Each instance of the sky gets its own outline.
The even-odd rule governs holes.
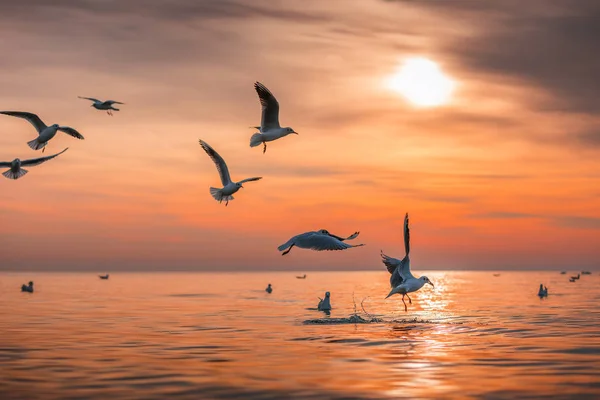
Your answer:
[[[139,271],[166,270],[335,270],[384,269],[379,252],[403,258],[402,223],[405,212],[410,213],[412,269],[595,269],[600,258],[600,55],[598,48],[600,5],[596,0],[454,1],[396,0],[279,0],[29,0],[0,3],[0,36],[11,39],[0,41],[0,109],[36,112],[44,121],[74,127],[86,137],[82,142],[61,133],[49,143],[45,155],[70,147],[64,155],[34,168],[20,180],[0,179],[0,270]],[[402,63],[411,58],[429,58],[456,84],[448,102],[436,107],[417,107],[388,85]],[[252,83],[263,82],[280,101],[280,122],[300,132],[269,144],[267,152],[248,147],[253,125],[260,123],[260,105]],[[296,234],[320,228],[345,237],[358,230],[363,247],[337,252],[316,252],[296,248],[283,258],[276,248]],[[221,184],[214,165],[198,144],[198,138],[206,141],[227,160],[233,180],[262,175],[262,181],[246,183],[227,208],[210,197],[209,187]],[[0,160],[40,157],[25,144],[36,135],[27,121],[0,115]],[[112,118],[76,96],[118,100],[126,103]]]

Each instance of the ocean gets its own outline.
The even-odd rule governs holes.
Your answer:
[[[384,300],[389,290],[389,276],[386,271],[359,272],[153,273],[112,273],[107,281],[92,273],[0,273],[0,399],[384,399],[600,399],[600,274],[594,272],[571,284],[568,277],[577,273],[488,271],[483,272],[419,271],[435,283],[413,294],[406,313],[400,295]],[[329,315],[314,309],[326,290],[330,292],[333,309]],[[20,285],[33,279],[36,293],[20,293]],[[541,282],[549,288],[549,297],[541,299],[536,295]],[[355,313],[371,323],[352,323]],[[263,291],[270,282],[274,293]],[[306,279],[295,278],[306,273]]]

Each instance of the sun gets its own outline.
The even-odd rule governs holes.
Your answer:
[[[388,82],[388,87],[393,90],[399,93],[416,106],[425,107],[433,107],[442,105],[448,103],[455,87],[455,82],[444,74],[437,63],[425,58],[411,58],[404,61],[397,73],[390,78]]]

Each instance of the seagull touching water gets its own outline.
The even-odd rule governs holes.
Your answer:
[[[310,249],[318,251],[329,250],[342,250],[362,246],[365,244],[351,245],[344,242],[346,240],[351,240],[355,238],[359,235],[359,231],[346,238],[343,238],[329,233],[327,230],[321,229],[322,230],[308,232],[294,236],[284,244],[278,247],[278,251],[283,251],[282,255],[286,255],[295,246],[306,249]]]
[[[41,164],[49,160],[54,158],[68,150],[68,147],[59,153],[50,156],[32,159],[26,160],[21,160],[17,158],[10,162],[0,162],[0,168],[10,167],[10,169],[2,173],[5,178],[16,180],[28,173],[29,172],[21,167],[28,166],[26,167],[35,166]]]
[[[36,150],[42,149],[42,152],[44,152],[46,144],[56,135],[57,131],[61,131],[75,138],[83,140],[84,138],[81,134],[74,129],[66,126],[61,126],[55,124],[48,126],[35,114],[27,112],[11,111],[0,111],[0,114],[3,114],[25,119],[33,125],[37,131],[39,136],[35,139],[28,142],[29,147]]]
[[[391,275],[390,282],[392,289],[385,299],[397,293],[402,295],[402,301],[405,307],[405,313],[408,309],[404,299],[406,295],[412,305],[412,301],[407,293],[419,291],[426,283],[434,287],[433,283],[426,277],[415,278],[410,271],[410,261],[409,257],[410,245],[409,218],[407,212],[404,222],[404,227],[405,257],[401,260],[389,257],[381,251],[382,261],[386,266]]]
[[[219,173],[224,188],[218,189],[210,186],[210,194],[220,203],[225,199],[227,207],[229,201],[234,199],[232,194],[237,192],[241,188],[243,188],[242,184],[246,182],[259,180],[263,177],[258,177],[248,178],[238,182],[232,182],[226,163],[220,155],[210,146],[202,140],[199,140],[200,145],[214,162]]]
[[[259,129],[260,133],[255,133],[250,140],[250,147],[254,147],[258,146],[262,143],[264,147],[262,152],[265,153],[267,147],[266,142],[273,141],[291,134],[299,134],[290,127],[280,127],[279,118],[279,103],[269,90],[264,85],[259,82],[255,82],[254,87],[258,94],[262,108],[261,127],[251,127],[254,128]]]

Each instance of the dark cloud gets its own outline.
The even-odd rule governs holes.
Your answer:
[[[600,229],[600,217],[579,216],[567,215],[560,216],[528,213],[497,211],[492,211],[490,212],[472,214],[468,216],[469,218],[480,219],[526,219],[535,218],[544,219],[559,227],[564,227],[580,229]]]
[[[597,50],[597,40],[600,35],[600,3],[594,0],[561,0],[495,1],[455,0],[451,1],[421,1],[399,2],[426,8],[453,22],[465,23],[478,28],[474,35],[448,38],[444,47],[445,51],[463,65],[477,71],[517,78],[523,82],[548,91],[553,95],[553,100],[537,106],[548,111],[563,110],[593,113],[600,110],[600,86],[596,83],[600,66],[600,54]]]
[[[600,218],[598,217],[567,216],[559,216],[555,217],[551,217],[554,223],[562,227],[566,227],[580,229],[600,229]]]
[[[473,214],[469,215],[469,218],[480,219],[512,219],[533,218],[539,218],[539,216],[534,214],[521,213],[517,212],[493,211],[491,212]]]

